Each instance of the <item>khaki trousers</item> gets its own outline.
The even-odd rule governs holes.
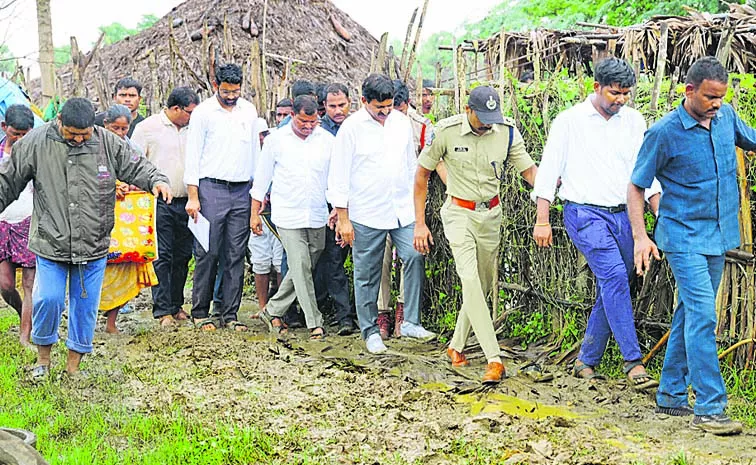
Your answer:
[[[273,316],[282,317],[296,298],[304,313],[307,328],[312,329],[323,326],[322,315],[318,308],[314,288],[312,271],[325,247],[325,227],[317,228],[287,229],[278,227],[278,232],[282,243],[287,255],[288,271],[281,284],[280,288],[269,301],[266,310]]]
[[[501,206],[486,211],[472,211],[450,203],[449,197],[440,211],[445,235],[448,239],[462,287],[463,303],[458,315],[455,330],[449,347],[462,353],[472,328],[488,361],[500,357],[500,350],[493,326],[490,309],[485,298],[490,297],[495,301],[493,293],[497,292],[495,282],[497,272],[500,238]]]
[[[392,251],[393,245],[390,235],[387,235],[386,244],[383,260],[380,287],[377,304],[379,313],[390,312],[391,290],[391,268],[393,261],[393,255]],[[402,266],[400,271],[399,292],[397,299],[397,303],[404,304],[404,267]]]

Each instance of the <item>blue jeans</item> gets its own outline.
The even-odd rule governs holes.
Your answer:
[[[581,362],[593,367],[599,364],[609,338],[613,334],[625,361],[633,361],[642,359],[634,323],[629,283],[633,270],[633,259],[634,245],[630,223],[626,212],[611,213],[597,208],[567,202],[564,208],[564,220],[567,233],[580,252],[584,255],[591,270],[595,274],[597,286],[596,300],[589,318],[582,346],[578,358]]]
[[[665,255],[677,282],[678,294],[678,303],[674,314],[659,386],[657,393],[657,402],[658,406],[675,408],[688,405],[687,385],[691,384],[696,396],[694,411],[696,415],[713,415],[722,413],[727,403],[726,390],[719,366],[715,333],[716,329],[715,299],[725,263],[725,255],[709,256],[693,253],[675,253],[667,252]]]
[[[414,223],[391,230],[375,229],[353,222],[355,237],[353,245],[354,278],[355,300],[358,321],[363,339],[367,339],[371,335],[380,331],[377,325],[378,308],[377,304],[386,240],[386,233],[390,235],[405,268],[405,277],[404,288],[405,296],[404,321],[420,326],[420,307],[425,276],[424,257],[413,248]]]
[[[68,281],[69,304],[67,348],[75,352],[83,354],[92,352],[92,344],[107,259],[106,257],[83,264],[76,264],[52,261],[38,256],[36,264],[36,277],[33,289],[32,343],[43,346],[52,345],[59,340],[58,330],[62,313],[65,308],[66,286]]]

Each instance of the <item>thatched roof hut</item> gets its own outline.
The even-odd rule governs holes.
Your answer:
[[[467,40],[461,46],[464,52],[477,54],[476,68],[469,73],[472,78],[486,78],[490,80],[497,76],[503,58],[505,67],[517,74],[524,69],[535,68],[536,72],[551,71],[567,66],[574,74],[607,54],[623,57],[636,64],[641,71],[652,72],[656,70],[663,28],[667,29],[666,73],[683,76],[689,66],[700,57],[708,55],[716,56],[726,62],[729,70],[741,73],[756,73],[756,10],[746,5],[730,4],[728,13],[718,14],[701,13],[688,8],[688,16],[656,16],[642,24],[626,27],[615,27],[597,24],[577,23],[585,30],[572,30],[566,31],[542,29],[525,32],[501,32],[482,40]]]
[[[211,88],[213,63],[233,62],[244,66],[245,77],[245,95],[251,97],[264,86],[265,96],[257,95],[258,103],[270,102],[285,95],[292,79],[303,78],[318,82],[342,82],[355,89],[369,72],[373,50],[379,43],[361,26],[327,0],[187,0],[158,21],[153,27],[109,46],[104,46],[85,56],[72,53],[74,63],[58,70],[58,93],[66,96],[78,93],[100,101],[109,102],[113,86],[118,79],[131,75],[145,85],[143,96],[149,107],[158,108],[173,86],[188,85],[208,95]],[[269,76],[265,82],[259,78],[262,72]],[[264,52],[266,60],[259,60]]]

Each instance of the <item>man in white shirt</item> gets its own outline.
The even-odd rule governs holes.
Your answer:
[[[241,97],[242,70],[237,64],[227,64],[217,67],[215,84],[216,94],[203,102],[193,111],[187,139],[184,179],[188,196],[186,211],[196,222],[200,213],[210,222],[209,251],[195,241],[195,267],[192,297],[192,317],[200,330],[214,330],[219,327],[228,326],[233,330],[244,331],[248,328],[237,320],[242,291],[245,252],[249,236],[250,204],[248,196],[259,146],[255,129],[257,112],[253,104]],[[209,307],[212,299],[219,258],[222,252],[224,261],[222,284],[223,299],[218,310],[218,321],[209,317]]]
[[[158,284],[152,287],[153,309],[153,317],[159,320],[161,326],[173,326],[176,320],[186,320],[189,316],[181,309],[184,302],[184,288],[188,272],[188,266],[192,253],[193,237],[187,226],[188,216],[186,211],[187,191],[183,181],[185,169],[187,132],[192,112],[200,102],[198,95],[188,87],[178,87],[171,92],[162,111],[147,118],[135,128],[131,141],[141,148],[148,159],[169,178],[171,187],[175,195],[170,205],[158,197],[156,208],[156,228],[158,256],[154,263],[155,272],[158,278]]]
[[[362,108],[344,121],[336,137],[328,179],[328,199],[338,213],[336,236],[353,247],[355,301],[360,329],[369,352],[378,353],[386,350],[377,325],[377,302],[386,235],[390,234],[405,268],[405,315],[400,330],[400,336],[424,338],[434,335],[420,325],[420,308],[425,274],[424,257],[413,248],[414,221],[413,188],[417,161],[410,120],[401,112],[393,111],[394,83],[386,76],[372,73],[362,84]]]
[[[32,326],[32,292],[35,276],[36,257],[27,247],[33,207],[33,183],[30,181],[17,200],[10,204],[0,215],[0,292],[4,301],[18,313],[20,320],[19,338],[22,345],[29,345]],[[13,145],[30,131],[34,125],[34,115],[26,105],[16,104],[8,107],[5,114],[5,119],[0,125],[5,136],[0,141],[0,163],[10,163],[11,150]],[[22,286],[24,293],[23,300],[16,288],[16,267],[22,267]]]
[[[318,125],[318,104],[310,95],[301,95],[294,99],[291,123],[283,127],[267,138],[255,174],[255,180],[251,191],[252,199],[252,213],[250,228],[255,235],[263,234],[262,221],[258,213],[269,187],[271,187],[272,221],[276,226],[288,258],[289,269],[276,294],[268,301],[267,306],[260,314],[271,330],[281,332],[285,330],[281,319],[296,298],[304,313],[311,340],[323,339],[325,335],[322,315],[317,306],[313,281],[313,270],[325,246],[325,227],[329,214],[326,201],[326,193],[328,168],[334,137]]]
[[[559,197],[565,201],[564,212],[565,229],[578,250],[584,255],[597,281],[597,298],[588,322],[582,346],[573,370],[575,376],[588,379],[600,377],[595,371],[605,350],[608,339],[613,334],[625,361],[625,371],[633,387],[640,390],[652,388],[659,384],[645,372],[634,324],[629,282],[633,274],[634,245],[631,228],[626,209],[628,184],[646,128],[645,120],[638,111],[624,106],[636,81],[632,67],[624,61],[613,57],[600,62],[595,69],[594,93],[583,102],[563,112],[554,120],[537,174],[534,192],[537,197],[537,218],[533,234],[538,246],[547,247],[552,244],[552,233],[549,221],[549,210],[560,178]],[[655,213],[658,209],[660,187],[657,182],[646,194]]]

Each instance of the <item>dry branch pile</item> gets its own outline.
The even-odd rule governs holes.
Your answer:
[[[111,89],[118,79],[130,75],[145,84],[144,97],[149,108],[158,108],[173,86],[188,85],[208,95],[212,76],[212,64],[232,61],[243,66],[246,78],[245,93],[251,99],[261,88],[252,84],[254,73],[265,73],[268,81],[257,80],[267,90],[264,102],[270,103],[285,93],[292,79],[305,78],[318,82],[343,82],[353,89],[360,84],[370,69],[372,50],[378,43],[366,30],[327,0],[188,0],[175,8],[149,29],[109,46],[100,48],[82,76],[83,94],[95,100],[109,100]],[[72,95],[75,87],[73,67],[68,65],[58,71],[59,95]],[[259,58],[263,52],[266,58],[263,63]]]
[[[728,69],[741,73],[753,72],[756,67],[756,10],[746,5],[731,4],[729,13],[717,14],[701,13],[688,8],[689,16],[656,16],[641,24],[628,27],[620,27],[583,23],[577,24],[593,30],[572,30],[566,31],[542,29],[525,32],[502,32],[482,40],[467,40],[463,46],[463,50],[482,55],[490,81],[500,67],[502,55],[505,67],[514,70],[521,70],[527,67],[533,67],[537,78],[545,71],[567,66],[573,73],[580,73],[578,69],[607,55],[623,56],[629,61],[638,63],[641,70],[652,72],[656,70],[662,23],[666,23],[669,29],[666,58],[668,75],[679,72],[682,76],[695,60],[706,55],[728,58]]]

